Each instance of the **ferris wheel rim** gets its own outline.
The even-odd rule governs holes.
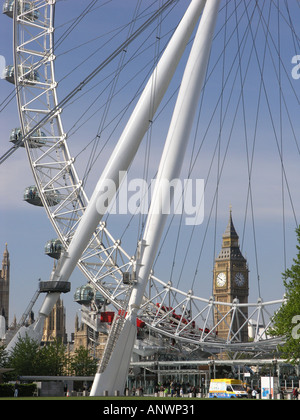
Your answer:
[[[71,236],[67,236],[60,228],[57,222],[58,218],[63,216],[66,212],[64,205],[69,200],[74,200],[74,205],[83,213],[88,201],[88,199],[81,182],[77,174],[73,159],[69,151],[67,139],[63,131],[61,115],[62,110],[58,110],[55,119],[58,127],[59,137],[56,142],[49,143],[50,149],[54,150],[58,143],[64,156],[64,161],[60,171],[66,171],[70,178],[71,182],[66,191],[69,191],[53,212],[46,194],[51,190],[51,182],[61,178],[61,174],[56,173],[54,178],[41,184],[38,171],[41,171],[42,166],[41,162],[47,154],[34,160],[29,142],[27,141],[25,145],[29,161],[44,208],[60,240],[66,248]],[[24,79],[18,77],[18,71],[20,63],[19,56],[23,44],[19,41],[19,33],[22,29],[22,25],[29,24],[21,16],[14,12],[14,67],[18,107],[23,133],[27,130],[25,118],[26,106],[21,95]],[[122,275],[122,271],[119,267],[114,259],[113,252],[120,253],[126,261],[123,266],[125,271],[130,270],[133,264],[133,259],[128,254],[118,241],[113,238],[106,226],[102,223],[98,228],[94,240],[97,241],[98,234],[106,235],[110,240],[112,251],[102,248],[101,251],[109,261],[114,262],[114,269],[111,269],[110,274],[114,270],[118,271],[118,275]],[[124,309],[122,300],[118,300],[119,293],[111,292],[112,289],[106,288],[101,284],[97,283],[91,273],[88,269],[88,265],[83,258],[78,262],[78,266],[90,282],[118,309]],[[168,289],[170,292],[178,294],[195,301],[200,301],[207,305],[213,303],[211,298],[206,299],[188,292],[182,291],[171,285],[152,275],[151,280],[158,282],[162,288]],[[59,102],[57,98],[54,62],[54,56],[48,53],[48,59],[47,66],[51,79],[50,83],[53,94],[53,103],[48,102],[47,106],[51,108],[50,105],[58,106]],[[54,51],[54,45],[53,32],[54,26],[54,17],[53,2],[48,2],[46,6],[42,6],[37,0],[38,8],[40,11],[48,7],[50,11],[49,27],[51,30],[47,35],[50,44],[49,50]],[[214,305],[224,305],[230,307],[257,307],[257,305],[262,305],[262,302],[256,302],[244,304],[240,303],[228,303],[213,301]],[[283,298],[275,301],[264,302],[263,306],[283,303]],[[120,281],[117,286],[118,291],[124,294],[124,286]],[[162,333],[163,329],[148,323],[149,328],[156,329]],[[44,86],[45,96],[49,94],[49,88]],[[179,334],[176,338],[184,340]],[[73,226],[71,234],[75,231]],[[224,344],[215,343],[216,346]],[[202,345],[206,345],[205,341]],[[71,186],[74,187],[71,191]]]

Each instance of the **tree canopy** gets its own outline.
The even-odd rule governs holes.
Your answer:
[[[281,346],[279,350],[281,351],[283,356],[291,363],[299,363],[300,355],[300,226],[296,230],[298,244],[297,247],[297,254],[293,261],[293,265],[283,273],[283,280],[285,288],[285,296],[286,300],[280,308],[273,318],[273,326],[270,332],[273,336],[285,336],[285,344]]]
[[[3,348],[0,352],[0,366],[12,368],[13,372],[9,374],[10,379],[28,375],[33,376],[46,376],[69,375],[80,375],[84,376],[95,375],[97,368],[97,361],[90,355],[88,350],[82,348],[77,349],[71,356],[66,350],[66,346],[58,340],[44,346],[27,336],[24,338],[19,338],[13,350],[8,355]]]

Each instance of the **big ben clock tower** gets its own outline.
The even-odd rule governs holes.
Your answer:
[[[232,219],[232,213],[230,209],[229,221],[222,239],[222,248],[218,256],[215,261],[213,276],[213,293],[215,301],[232,303],[236,299],[241,303],[248,303],[249,288],[248,279],[248,265],[239,248],[239,238],[234,227]],[[222,319],[229,310],[229,306],[225,305],[219,305],[214,313],[215,323],[221,321],[218,327],[218,336],[226,340],[230,339],[229,332],[231,324],[233,333],[239,329],[239,327],[243,325],[248,314],[247,308],[242,308],[243,314],[239,313],[233,320],[231,314],[227,315],[222,321]],[[248,328],[246,324],[239,333],[239,338],[244,342],[248,341]]]

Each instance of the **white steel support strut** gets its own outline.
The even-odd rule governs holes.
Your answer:
[[[122,180],[120,174],[125,174],[129,167],[136,153],[154,115],[168,87],[183,53],[205,5],[206,0],[193,0],[173,35],[166,49],[148,82],[123,132],[97,184],[90,201],[80,221],[66,253],[62,255],[56,269],[52,274],[51,281],[68,281],[78,262],[103,216],[101,205],[104,201],[110,203],[114,197]],[[61,293],[48,293],[41,307],[37,321],[29,327],[19,331],[18,336],[28,335],[37,340],[41,339],[44,320],[50,313],[58,298]],[[8,344],[12,348],[17,337]],[[108,184],[113,184],[115,188],[107,189]]]
[[[164,206],[171,203],[164,203],[165,199],[170,200],[171,192],[164,189],[170,187],[170,181],[177,179],[180,174],[184,156],[196,109],[206,72],[217,17],[219,8],[220,0],[208,0],[205,6],[183,77],[168,133],[158,172],[157,178],[143,238],[140,246],[136,272],[137,282],[134,286],[129,303],[129,311],[122,331],[119,337],[105,371],[96,374],[91,392],[91,396],[102,395],[105,390],[111,395],[116,391],[123,393],[124,388],[136,335],[136,322],[137,314],[141,304],[164,227],[168,215],[163,213]]]

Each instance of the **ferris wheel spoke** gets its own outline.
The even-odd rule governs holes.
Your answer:
[[[76,161],[68,150],[72,143],[64,130],[62,120],[64,107],[105,65],[126,48],[131,40],[126,41],[103,62],[61,102],[58,101],[57,86],[54,69],[54,9],[55,1],[18,1],[14,21],[14,64],[6,78],[15,84],[21,125],[20,129],[25,141],[26,150],[34,176],[36,185],[29,191],[29,196],[36,187],[40,198],[37,205],[43,205],[62,245],[62,251],[65,255],[90,202],[85,190],[85,184],[76,173]],[[250,316],[243,311],[243,303],[226,304],[212,299],[207,299],[194,295],[193,291],[184,292],[174,285],[151,274],[137,316],[143,320],[150,331],[184,342],[187,349],[202,344],[204,349],[222,349],[226,344],[230,348],[251,348],[251,344],[244,344],[239,337],[246,325],[254,329],[253,350],[262,349],[267,351],[278,344],[279,339],[270,339],[267,334],[271,321],[274,307],[284,301],[248,303]],[[238,109],[247,92],[250,63],[254,54],[257,60],[256,67],[260,76],[260,95],[256,108],[262,107],[263,98],[267,103],[275,139],[279,145],[275,119],[276,111],[267,93],[265,60],[267,53],[270,55],[275,78],[280,83],[279,95],[290,125],[292,137],[297,145],[296,128],[293,124],[287,103],[290,95],[285,93],[282,81],[284,76],[288,78],[289,72],[286,62],[281,59],[276,39],[272,35],[272,27],[264,17],[266,8],[244,2],[244,11],[240,11],[240,17],[244,24],[243,32],[238,33],[239,17],[236,10],[227,16],[228,23],[231,17],[236,19],[234,30],[228,34],[224,43],[228,50],[236,33],[239,53],[233,53],[232,65],[227,75],[224,70],[222,92],[231,89],[227,102],[219,97],[216,109],[222,104],[220,123],[223,127],[231,108],[235,108],[234,122],[231,128],[232,133],[238,114]],[[87,279],[112,305],[121,310],[128,304],[128,297],[135,282],[136,258],[130,255],[123,244],[110,233],[110,220],[107,224],[100,222],[92,235],[77,264]],[[278,5],[272,2],[269,12],[275,7],[293,34],[293,40],[298,40],[289,12],[288,19]],[[229,87],[232,78],[239,80],[241,91],[237,105],[231,106],[231,97],[236,87],[235,82]],[[259,41],[260,32],[264,33],[264,58],[260,57],[260,50],[255,46]],[[227,339],[222,339],[217,335],[223,323],[230,330]],[[249,155],[247,160],[249,182],[254,176],[252,169],[253,155]],[[179,234],[173,261],[180,257]],[[288,79],[292,97],[298,98],[292,81]],[[284,164],[282,163],[283,179],[288,188],[288,180]],[[251,37],[253,45],[247,57],[247,45]],[[219,55],[217,62],[223,59],[224,68],[228,57]],[[12,10],[8,7],[5,13],[13,18]],[[244,68],[237,59],[248,60]],[[124,273],[129,275],[130,281],[126,284]],[[252,206],[252,190],[249,183],[249,191]],[[279,156],[282,160],[282,150],[278,147]],[[291,194],[288,189],[288,196],[292,204]],[[243,119],[248,114],[244,108]],[[169,0],[164,7],[173,3]],[[265,326],[259,331],[260,323]],[[231,4],[229,0],[223,8]],[[258,19],[254,18],[258,9]],[[279,67],[282,75],[279,80]],[[15,143],[17,147],[25,144]],[[255,328],[251,323],[255,319]],[[257,114],[255,125],[259,118]]]

